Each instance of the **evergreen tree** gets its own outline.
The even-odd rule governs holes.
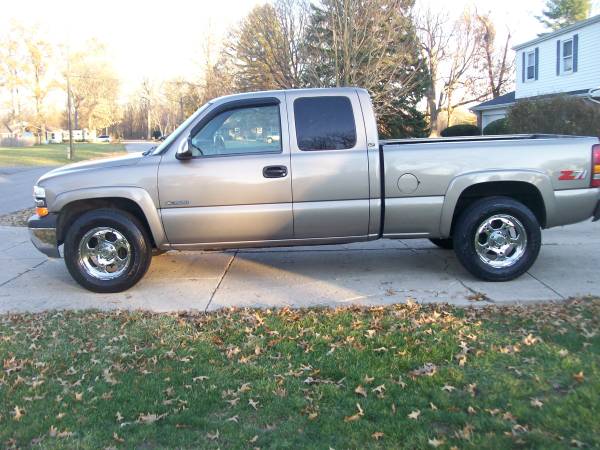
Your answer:
[[[409,136],[422,136],[426,134],[426,123],[423,113],[417,110],[417,104],[423,97],[426,86],[426,69],[420,57],[418,41],[411,15],[414,0],[323,0],[318,7],[313,4],[310,24],[307,32],[306,47],[307,60],[303,73],[304,85],[316,87],[356,86],[365,88],[370,92],[378,119],[379,130],[382,136],[404,137]]]
[[[546,9],[542,15],[536,18],[547,27],[554,31],[577,22],[588,18],[591,11],[591,0],[546,0]]]

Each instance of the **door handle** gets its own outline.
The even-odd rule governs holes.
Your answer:
[[[287,176],[288,170],[286,166],[268,166],[263,168],[263,176],[266,178],[282,178]]]

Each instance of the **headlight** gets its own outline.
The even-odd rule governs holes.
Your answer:
[[[33,189],[34,200],[36,205],[36,212],[39,217],[43,217],[48,215],[48,210],[46,202],[46,193],[44,188],[36,185]]]
[[[42,187],[36,185],[36,186],[33,187],[33,192],[34,198],[45,198],[46,196],[45,189]]]

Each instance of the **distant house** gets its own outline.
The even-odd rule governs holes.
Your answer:
[[[477,105],[471,108],[478,118],[478,124],[482,129],[490,123],[506,116],[510,106],[522,99],[564,94],[576,96],[586,96],[593,89],[600,88],[600,14],[588,19],[544,35],[514,47],[516,54],[516,87],[515,91]]]

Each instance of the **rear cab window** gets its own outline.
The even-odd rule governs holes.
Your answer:
[[[317,97],[304,97],[294,100],[294,111],[297,145],[301,151],[341,150],[354,148],[357,141],[357,135],[353,109],[349,98],[345,96],[321,96]]]

